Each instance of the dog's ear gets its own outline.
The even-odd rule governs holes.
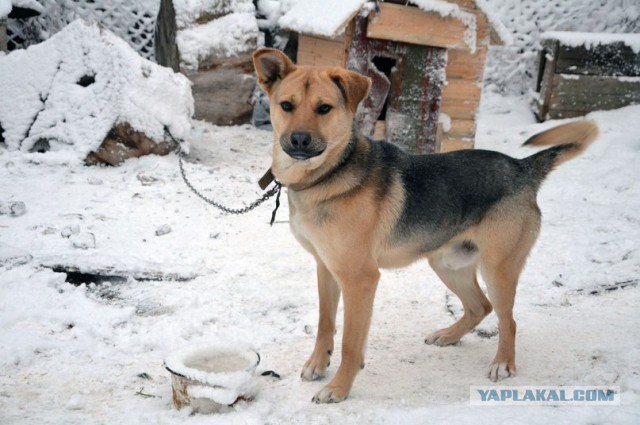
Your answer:
[[[348,108],[355,113],[358,105],[368,94],[372,83],[371,79],[359,73],[352,71],[338,69],[329,74],[331,78],[338,87],[345,98]]]
[[[291,61],[284,53],[278,50],[269,48],[262,48],[253,53],[253,62],[258,78],[258,82],[260,86],[267,94],[271,94],[271,91],[275,82],[297,69]]]

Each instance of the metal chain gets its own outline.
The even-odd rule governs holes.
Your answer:
[[[184,168],[183,160],[186,156],[182,149],[180,144],[171,133],[167,127],[164,128],[165,132],[177,146],[177,151],[179,162],[179,166],[182,177],[187,186],[194,194],[207,203],[224,212],[231,214],[243,214],[253,210],[272,197],[277,194],[276,199],[275,207],[272,213],[270,224],[273,225],[277,210],[280,204],[279,200],[282,187],[282,183],[275,181],[274,187],[267,191],[259,198],[249,205],[242,208],[231,208],[224,206],[202,194],[199,190],[194,187],[187,177]]]
[[[242,208],[230,208],[220,204],[204,195],[199,190],[194,187],[187,177],[184,169],[183,160],[185,154],[179,147],[178,149],[179,166],[181,174],[186,185],[190,188],[192,192],[204,201],[209,204],[227,213],[234,214],[244,214],[256,208],[275,195],[280,193],[281,187],[281,183],[275,181],[275,186],[266,192],[259,198],[249,205]]]

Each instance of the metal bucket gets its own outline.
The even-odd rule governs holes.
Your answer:
[[[196,412],[205,414],[219,412],[241,400],[251,401],[254,395],[254,376],[255,370],[260,361],[260,357],[258,353],[251,349],[220,345],[191,347],[174,352],[165,359],[164,366],[171,374],[173,394],[173,402],[176,408],[180,409],[189,406]]]

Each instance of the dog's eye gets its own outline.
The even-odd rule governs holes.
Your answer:
[[[318,107],[317,111],[320,115],[324,115],[328,113],[332,110],[333,106],[327,104],[323,104]]]
[[[280,103],[281,108],[286,112],[291,112],[293,109],[293,105],[292,103],[287,101],[284,101]]]

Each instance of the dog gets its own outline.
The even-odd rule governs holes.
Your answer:
[[[358,371],[364,367],[364,355],[380,268],[402,267],[425,258],[440,279],[462,302],[464,314],[458,321],[427,336],[425,342],[441,346],[455,344],[493,310],[499,319],[499,339],[497,353],[488,371],[489,379],[495,381],[515,374],[515,346],[516,324],[513,318],[514,299],[519,276],[540,229],[541,215],[536,199],[538,189],[550,171],[560,164],[582,153],[597,136],[598,128],[592,121],[582,120],[559,126],[531,137],[525,145],[550,147],[521,160],[497,152],[482,150],[464,150],[441,154],[413,155],[390,143],[369,140],[354,129],[354,117],[358,105],[368,94],[372,82],[366,77],[344,68],[296,66],[279,50],[263,48],[252,54],[258,83],[269,96],[274,140],[270,174],[287,189],[290,212],[290,228],[296,239],[316,259],[319,300],[319,320],[315,348],[300,373],[303,380],[315,380],[325,375],[334,347],[337,308],[341,294],[344,306],[344,325],[341,362],[333,379],[312,398],[315,403],[341,402],[348,397]],[[488,299],[477,281],[478,269],[486,283]]]

